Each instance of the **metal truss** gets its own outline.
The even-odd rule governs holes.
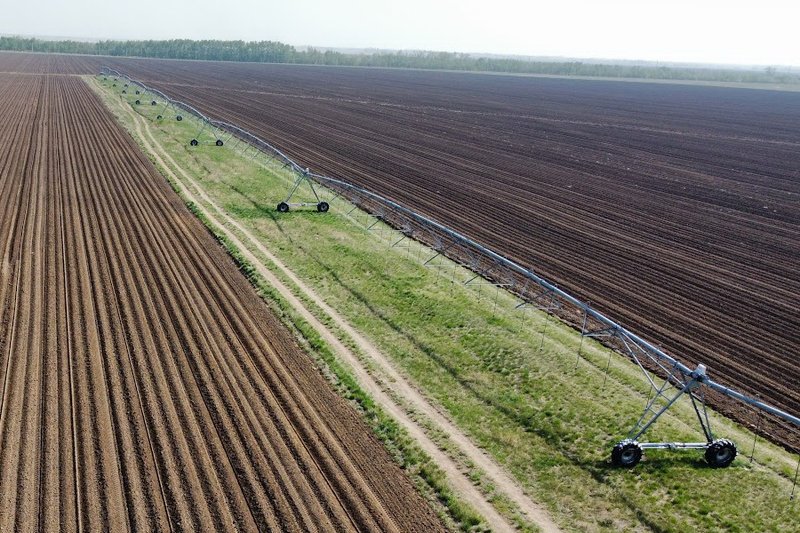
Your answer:
[[[277,205],[277,210],[282,213],[288,212],[291,206],[297,207],[315,206],[318,212],[327,212],[329,209],[329,203],[321,200],[319,195],[314,185],[314,181],[310,178],[308,168],[297,174],[295,181],[288,194],[285,200],[284,200]],[[293,196],[304,183],[309,187],[316,200],[315,202],[290,202]]]

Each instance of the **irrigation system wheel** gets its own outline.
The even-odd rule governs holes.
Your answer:
[[[723,468],[729,466],[733,461],[737,455],[737,448],[734,442],[727,439],[719,439],[712,442],[705,451],[705,458],[709,465],[714,468]]]
[[[282,202],[278,204],[277,208],[278,212],[285,213],[289,211],[289,206],[286,202]]]
[[[642,458],[643,452],[641,447],[637,441],[627,439],[618,443],[612,450],[612,462],[614,466],[627,468],[631,468],[638,464]]]
[[[154,100],[152,100],[150,105],[152,106],[156,106],[157,104],[158,103]]]
[[[317,204],[317,211],[323,213],[327,212],[329,209],[329,204],[326,202],[322,201]]]
[[[141,103],[141,102],[138,98],[135,102],[135,105],[140,105]]]
[[[139,95],[140,93],[139,89],[138,91],[137,89],[135,92],[136,95]]]
[[[162,120],[163,116],[159,114],[158,116],[157,114],[156,120]]]
[[[124,88],[121,92],[123,94],[127,94],[127,92]]]
[[[224,144],[224,143],[221,139],[217,139],[215,143],[217,147],[218,146],[223,146]]]
[[[199,140],[193,139],[190,141],[190,145],[193,146],[198,146],[199,142],[197,141]]]
[[[180,115],[177,115],[176,118],[177,121],[182,121],[183,119],[184,118]]]

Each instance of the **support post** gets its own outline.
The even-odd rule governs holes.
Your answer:
[[[584,310],[581,331],[581,335],[579,347],[576,358],[575,368],[577,369],[582,352],[582,348],[584,341],[586,333],[586,327],[588,316],[588,307],[585,307]]]

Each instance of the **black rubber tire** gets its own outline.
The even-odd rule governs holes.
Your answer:
[[[633,440],[627,439],[616,444],[612,451],[612,463],[614,466],[626,468],[632,468],[639,463],[643,455],[643,451],[639,443]]]
[[[140,100],[137,99],[135,102],[135,105],[139,105],[141,104]]]
[[[190,141],[190,145],[193,146],[198,146],[199,142],[197,141],[199,140],[193,139]]]
[[[737,455],[737,448],[734,442],[727,439],[717,439],[706,448],[705,455],[706,462],[713,468],[724,468],[728,466],[733,462]]]
[[[182,121],[183,119],[184,118],[180,115],[177,115],[176,118],[177,121]]]
[[[329,204],[326,202],[322,201],[317,204],[317,211],[323,213],[327,212],[329,209]]]
[[[277,208],[278,212],[285,213],[289,211],[289,206],[286,202],[282,202],[278,204]]]
[[[223,146],[224,144],[224,143],[221,139],[217,139],[215,143],[217,147],[218,146]]]
[[[152,100],[150,105],[152,106],[156,106],[157,104],[158,103],[154,100]]]
[[[137,89],[135,92],[136,95],[139,95],[140,93],[139,89],[138,91]]]

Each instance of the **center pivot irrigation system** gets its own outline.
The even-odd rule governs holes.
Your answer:
[[[327,212],[330,204],[321,200],[315,185],[331,189],[334,198],[341,197],[370,214],[374,222],[368,229],[382,221],[398,230],[403,236],[395,244],[406,238],[412,238],[429,246],[436,253],[424,262],[428,266],[436,257],[444,256],[472,270],[476,278],[482,277],[499,288],[504,288],[520,298],[519,308],[537,309],[561,317],[581,330],[581,344],[577,354],[579,359],[585,337],[597,339],[627,356],[638,365],[650,387],[650,394],[643,411],[626,436],[613,447],[611,457],[613,465],[630,468],[639,463],[646,449],[682,450],[691,449],[704,450],[707,463],[713,467],[728,467],[738,454],[736,444],[730,440],[716,437],[712,431],[705,400],[705,390],[711,390],[774,416],[796,429],[800,428],[800,418],[710,379],[703,364],[691,368],[593,308],[535,273],[463,235],[427,217],[379,195],[341,180],[314,173],[298,164],[280,150],[257,136],[235,125],[210,119],[190,105],[172,99],[165,94],[110,68],[103,67],[99,75],[120,78],[163,101],[165,106],[156,119],[162,119],[167,110],[174,109],[177,120],[182,120],[181,111],[189,112],[201,122],[201,132],[189,142],[197,147],[199,134],[207,128],[214,136],[216,146],[222,146],[225,134],[264,154],[291,169],[297,176],[285,200],[276,205],[279,212],[288,212],[291,206],[315,206],[319,212]],[[689,398],[706,441],[700,442],[644,442],[640,440],[653,424],[683,396]],[[309,186],[317,202],[289,202],[303,184]]]

